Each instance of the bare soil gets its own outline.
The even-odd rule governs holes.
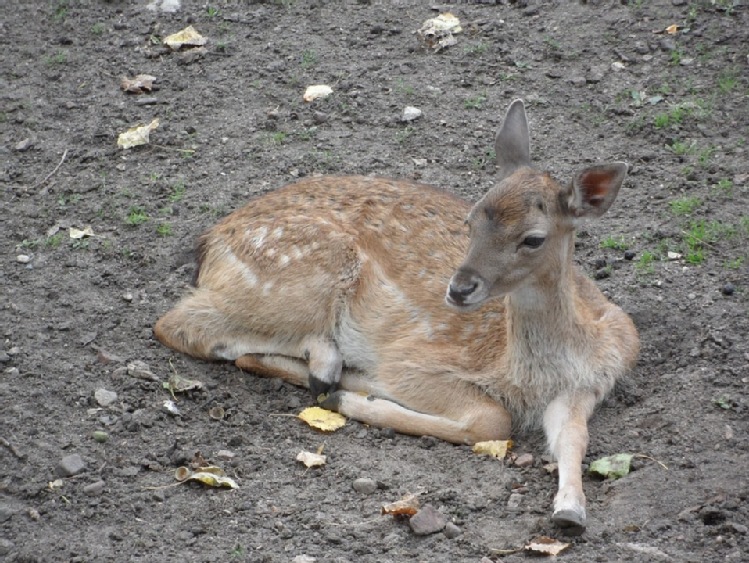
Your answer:
[[[563,537],[549,522],[556,477],[546,472],[542,437],[518,435],[514,452],[535,456],[529,468],[474,455],[469,449],[350,422],[338,432],[322,436],[293,417],[311,402],[306,391],[240,372],[230,364],[210,364],[174,354],[153,340],[151,326],[178,299],[191,279],[193,242],[203,230],[256,194],[312,174],[370,174],[418,179],[475,200],[493,184],[492,139],[507,105],[517,96],[526,100],[535,160],[566,181],[577,167],[600,161],[625,160],[632,170],[611,212],[579,233],[577,259],[612,300],[633,316],[644,344],[639,365],[592,419],[588,461],[620,452],[638,453],[632,473],[614,482],[585,477],[590,527],[561,557],[573,561],[746,561],[749,556],[749,255],[749,71],[749,9],[746,2],[725,0],[618,2],[456,2],[444,5],[464,23],[456,44],[435,54],[412,33],[437,12],[427,1],[367,2],[186,0],[176,13],[146,10],[147,1],[39,0],[5,4],[0,25],[0,332],[0,559],[15,561],[291,561],[303,555],[322,561],[516,561],[525,554],[503,554],[540,535]],[[460,529],[458,535],[415,536],[406,521],[380,515],[380,506],[409,492],[418,493]],[[198,453],[226,469],[240,486],[234,491],[189,484],[171,486],[175,469]],[[190,24],[208,39],[205,54],[169,52],[160,40]],[[161,383],[173,372],[203,382],[204,389],[177,395],[178,417],[162,408],[169,395]],[[124,151],[116,146],[120,131],[160,118],[149,145]],[[157,76],[156,90],[138,96],[122,93],[119,79],[141,73]],[[306,469],[294,457],[323,445],[329,460],[324,468]],[[309,84],[330,84],[334,94],[307,105],[301,95]],[[61,461],[74,454],[83,460],[72,476],[60,477]],[[378,487],[368,495],[352,488],[356,478],[372,478]],[[424,115],[408,124],[399,119],[406,105],[419,107]],[[71,240],[68,229],[91,225],[95,236]],[[103,408],[94,394],[101,389],[116,392],[116,401]],[[145,362],[158,381],[138,377],[133,361]]]

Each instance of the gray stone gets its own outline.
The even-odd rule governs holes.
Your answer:
[[[377,487],[377,483],[373,479],[367,478],[357,478],[353,483],[353,487],[356,492],[366,495],[370,495],[376,491]]]
[[[529,453],[520,454],[516,459],[514,463],[515,466],[523,468],[532,467],[534,460],[533,455]]]
[[[462,534],[462,529],[453,523],[452,522],[448,522],[445,527],[443,532],[445,536],[449,539],[453,539],[457,537]]]
[[[0,504],[0,523],[8,520],[14,515],[15,511],[10,505],[6,504]]]
[[[61,477],[68,477],[76,475],[84,471],[86,465],[80,454],[72,454],[62,458],[56,469],[57,474]]]
[[[15,150],[20,152],[24,152],[28,150],[33,147],[33,142],[30,138],[26,138],[19,142],[15,145]]]
[[[431,505],[427,504],[422,508],[410,519],[409,523],[412,530],[416,535],[427,535],[439,532],[445,528],[447,522],[444,516],[435,508]]]
[[[118,393],[101,388],[96,390],[94,395],[97,402],[101,407],[107,407],[114,403],[117,399],[117,394]]]
[[[84,493],[90,496],[95,496],[100,495],[103,491],[105,484],[104,480],[100,480],[85,486],[83,489]]]
[[[422,116],[422,111],[418,108],[412,106],[408,106],[404,108],[402,116],[402,121],[409,122],[417,119]]]
[[[4,538],[0,538],[0,556],[4,557],[10,553],[14,547],[14,544],[9,540]]]

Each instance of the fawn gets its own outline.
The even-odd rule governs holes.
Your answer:
[[[475,205],[436,188],[411,182],[365,177],[312,177],[258,197],[217,224],[199,239],[195,288],[155,324],[154,334],[164,345],[198,358],[233,361],[242,369],[310,388],[323,405],[364,423],[415,435],[430,435],[457,444],[508,438],[513,427],[544,429],[550,451],[558,461],[559,479],[552,520],[570,533],[583,533],[586,521],[581,465],[588,443],[587,420],[620,376],[636,362],[640,340],[631,319],[618,307],[610,303],[573,262],[575,224],[582,218],[601,216],[613,202],[627,172],[623,162],[580,169],[566,187],[531,166],[527,118],[522,100],[512,102],[496,138],[497,184]]]

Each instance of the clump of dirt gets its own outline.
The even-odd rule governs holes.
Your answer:
[[[531,122],[533,158],[566,182],[577,167],[596,161],[626,160],[632,169],[612,211],[579,233],[577,259],[609,297],[633,316],[644,345],[638,367],[591,421],[590,460],[622,452],[636,453],[634,471],[615,482],[585,477],[590,527],[565,553],[578,560],[740,561],[749,550],[747,385],[749,381],[747,154],[749,10],[740,2],[451,3],[445,6],[462,22],[454,44],[435,51],[413,33],[438,12],[423,2],[184,2],[176,12],[146,9],[147,2],[61,0],[14,4],[0,24],[0,180],[2,207],[0,278],[0,440],[0,555],[12,561],[290,561],[404,561],[520,560],[522,553],[501,555],[540,535],[560,536],[548,519],[556,478],[545,470],[541,436],[519,436],[515,451],[534,455],[519,466],[473,455],[470,449],[351,423],[335,433],[322,436],[291,417],[310,403],[306,391],[238,372],[234,367],[176,356],[153,340],[151,326],[181,296],[193,272],[191,250],[199,233],[250,197],[310,174],[369,174],[418,179],[475,200],[493,183],[493,135],[510,100],[524,97]],[[443,532],[417,537],[404,521],[380,514],[381,505],[415,492],[450,522]],[[175,469],[194,460],[196,456],[223,467],[240,488],[223,490],[192,483],[171,486]],[[160,119],[147,145],[124,150],[116,145],[120,132]],[[172,51],[161,39],[191,25],[208,41],[203,47]],[[173,397],[161,384],[174,372],[203,386],[175,395],[178,414],[163,405]],[[315,452],[324,443],[325,466],[308,469],[294,460],[301,450]],[[125,93],[120,80],[143,74],[155,77],[149,91]],[[314,84],[328,84],[334,93],[306,104],[302,94]],[[69,228],[93,231],[71,239]]]

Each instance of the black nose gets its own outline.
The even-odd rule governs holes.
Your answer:
[[[456,283],[454,282],[450,284],[448,292],[450,299],[457,303],[461,303],[477,289],[478,283],[474,281],[468,281],[470,282]]]

